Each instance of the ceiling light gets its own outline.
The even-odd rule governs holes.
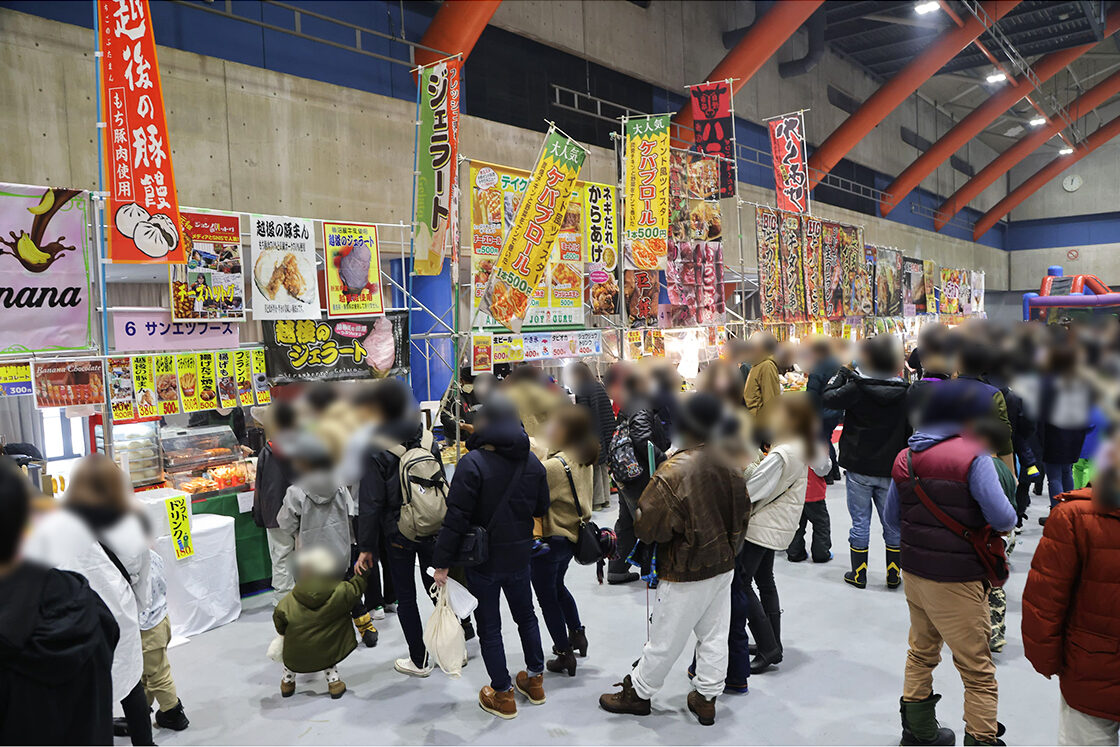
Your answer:
[[[1073,153],[1073,148],[1067,146],[1060,149],[1058,154],[1064,156],[1069,155]]]
[[[989,84],[993,84],[1003,82],[1007,79],[1005,74],[1001,72],[994,72],[996,73],[989,74],[986,79]]]
[[[938,10],[940,6],[937,0],[930,0],[926,2],[920,2],[916,4],[914,9],[917,14],[922,15]]]
[[[1046,123],[1046,119],[1043,117],[1037,117],[1029,121],[1029,125],[1033,127],[1041,126]]]

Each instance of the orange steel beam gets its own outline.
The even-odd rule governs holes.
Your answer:
[[[437,12],[423,36],[420,43],[431,48],[445,51],[447,55],[461,54],[464,60],[468,57],[474,46],[500,4],[502,0],[445,0]],[[437,61],[441,58],[439,54],[417,47],[414,58],[417,65],[426,65]]]
[[[707,76],[706,81],[717,81],[732,78],[732,94],[744,85],[781,46],[813,13],[822,4],[823,0],[788,0],[774,4],[762,17],[757,19],[751,28],[739,42]],[[690,100],[673,118],[673,122],[679,126],[678,132],[691,143],[694,122]]]
[[[867,135],[909,96],[985,30],[984,23],[971,16],[963,25],[943,33],[896,75],[884,84],[829,136],[813,154],[809,162],[810,188],[814,187],[861,139]],[[1018,4],[1019,0],[988,0],[983,6],[989,18],[999,20]]]
[[[1074,153],[1056,158],[1038,171],[1013,190],[992,208],[975,224],[973,235],[975,241],[990,229],[1005,215],[1032,195],[1040,188],[1077,162],[1120,134],[1120,115],[1100,127],[1083,141]]]
[[[960,121],[901,173],[895,179],[885,191],[890,195],[891,203],[885,199],[879,204],[883,216],[887,215],[915,188],[932,172],[1022,97],[1022,89],[1015,86],[1009,86],[1001,89]],[[1097,44],[1086,44],[1049,54],[1036,61],[1031,70],[1039,81],[1044,83]],[[1105,34],[1106,39],[1120,30],[1120,10],[1115,10],[1107,16]]]
[[[940,206],[934,219],[935,230],[939,230],[974,198],[1014,166],[1041,146],[1062,128],[1063,121],[1050,122],[1022,138],[994,159],[961,187]],[[1116,71],[1068,105],[1066,109],[1070,119],[1076,119],[1085,115],[1120,91],[1120,71]]]

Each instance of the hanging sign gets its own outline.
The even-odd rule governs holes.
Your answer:
[[[362,379],[407,375],[409,362],[408,322],[407,311],[387,313],[378,317],[359,319],[318,321],[304,320],[284,320],[263,324],[266,356],[270,383],[275,384],[321,380]]]
[[[137,416],[142,419],[156,418],[160,416],[156,387],[156,382],[153,358],[149,356],[138,356],[131,359],[132,378]]]
[[[822,271],[823,251],[823,227],[821,221],[806,217],[802,220],[803,230],[803,262],[805,281],[804,285],[805,291],[806,312],[808,318],[819,319],[825,316],[824,284]]]
[[[780,213],[779,240],[783,294],[783,318],[787,321],[803,321],[805,317],[804,276],[802,259],[803,255],[801,218],[800,214]]]
[[[926,313],[926,295],[923,262],[919,259],[903,257],[903,314],[908,317]]]
[[[103,359],[61,360],[53,360],[33,363],[33,374],[37,407],[44,408],[84,405],[100,405],[105,403],[105,372]]]
[[[985,271],[971,271],[972,314],[981,314],[985,313]]]
[[[103,95],[104,147],[109,185],[108,209],[109,235],[108,255],[113,262],[183,264],[186,260],[179,213],[158,63],[148,0],[97,0],[97,7],[101,60],[101,82]]]
[[[179,395],[183,412],[188,413],[200,411],[207,408],[202,407],[198,395],[198,355],[193,353],[175,355],[175,363]]]
[[[165,504],[170,532],[171,542],[176,560],[182,560],[193,555],[194,551],[190,523],[190,513],[187,508],[187,495],[178,495],[166,499]]]
[[[158,411],[159,415],[163,416],[179,414],[181,408],[179,393],[179,383],[175,355],[153,355],[152,363],[154,372]]]
[[[458,187],[457,180],[457,163],[461,60],[449,60],[418,70],[419,120],[416,161],[417,169],[414,257],[414,269],[417,275],[438,275],[441,271],[444,258],[450,251],[454,257],[458,245],[457,204]]]
[[[238,389],[234,357],[234,353],[229,351],[221,351],[214,354],[216,367],[218,400],[216,405],[222,408],[231,408],[239,405]]]
[[[0,363],[0,396],[15,396],[30,395],[34,393],[32,382],[30,362],[14,362],[12,363]]]
[[[628,266],[640,270],[655,270],[664,269],[667,248],[669,217],[669,115],[652,115],[627,120],[625,124],[624,229],[624,244]]]
[[[243,406],[250,406],[254,404],[252,373],[252,353],[248,350],[238,350],[233,353],[234,359],[235,377],[238,395],[238,405]]]
[[[616,214],[616,188],[606,185],[590,183],[585,186],[584,197],[587,216],[586,223],[587,255],[590,285],[590,306],[592,314],[613,315],[617,313],[619,292],[617,281],[618,248]]]
[[[376,225],[368,224],[348,224],[323,222],[327,303],[326,307],[328,317],[368,316],[384,313],[377,233]]]
[[[111,357],[106,360],[107,366],[109,390],[109,398],[113,421],[125,421],[137,419],[137,410],[135,401],[131,359],[127,357]]]
[[[299,319],[319,319],[321,315],[316,267],[316,255],[312,231],[312,221],[307,219],[264,215],[254,215],[250,221],[251,255],[253,266],[254,291],[252,308],[254,320]]]
[[[90,203],[87,192],[60,188],[42,188],[0,183],[0,316],[0,352],[84,351],[93,347],[90,281],[91,274]]]
[[[761,317],[763,321],[777,321],[783,318],[783,291],[779,245],[779,223],[780,213],[762,206],[756,206],[756,231],[758,280]]]
[[[118,312],[112,314],[114,348],[118,351],[127,352],[235,348],[240,345],[240,325],[230,322],[209,322],[205,321],[175,322],[168,312]]]
[[[523,339],[521,335],[504,335],[494,334],[492,345],[492,361],[493,365],[521,362],[525,360]]]
[[[775,182],[777,205],[780,210],[788,212],[801,213],[807,212],[809,207],[808,169],[806,159],[804,137],[804,113],[798,112],[784,115],[768,121]]]
[[[730,82],[718,81],[691,86],[689,90],[690,94],[694,125],[694,138],[696,147],[701,153],[719,157],[719,170],[720,176],[718,197],[722,198],[733,197],[736,193],[736,176],[731,105],[732,95]]]
[[[258,405],[265,405],[271,403],[271,390],[268,378],[267,371],[266,355],[264,349],[255,349],[251,351],[252,353],[252,373],[253,391]]]
[[[549,129],[537,164],[532,173],[517,212],[480,303],[480,309],[514,332],[519,332],[527,314],[530,298],[544,276],[552,246],[565,221],[571,196],[586,154],[583,147],[553,128]],[[577,302],[582,306],[582,291]]]
[[[903,312],[903,257],[900,251],[883,247],[877,248],[875,277],[876,281],[876,298],[877,314],[884,317],[901,316]]]
[[[486,333],[472,333],[471,338],[471,372],[473,376],[483,373],[491,373],[493,369],[493,335]]]
[[[658,302],[660,289],[659,272],[649,270],[637,270],[625,269],[624,274],[624,292],[626,296],[626,309],[631,327],[649,327],[657,325],[658,317]]]
[[[192,213],[184,212],[179,215],[187,260],[185,265],[172,265],[170,269],[170,290],[172,302],[172,318],[176,321],[189,321],[203,319],[240,322],[245,320],[245,293],[239,216],[213,213]]]

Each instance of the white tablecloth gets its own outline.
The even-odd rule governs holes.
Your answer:
[[[160,536],[156,542],[156,550],[163,557],[167,582],[168,611],[174,636],[190,637],[235,620],[241,613],[233,518],[214,514],[194,514],[191,519],[192,539],[195,551],[193,555],[182,560],[176,560],[169,536]]]

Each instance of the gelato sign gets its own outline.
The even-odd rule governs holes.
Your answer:
[[[283,320],[263,323],[269,382],[275,384],[321,380],[362,379],[407,375],[409,363],[408,312],[387,312],[379,317],[327,321],[305,320]]]

